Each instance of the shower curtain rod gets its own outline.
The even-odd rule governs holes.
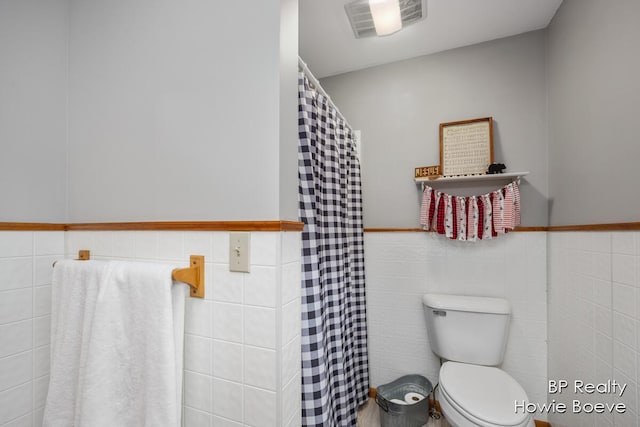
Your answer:
[[[338,115],[344,122],[347,127],[353,132],[353,128],[348,122],[344,116],[328,94],[320,84],[317,78],[313,74],[306,63],[298,56],[298,65],[300,70],[303,71],[317,91],[327,98],[330,104],[336,111]]]

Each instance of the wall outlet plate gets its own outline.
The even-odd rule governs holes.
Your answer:
[[[250,233],[230,233],[229,238],[229,266],[230,271],[241,272],[250,272],[249,268],[250,262],[249,256],[250,252]]]

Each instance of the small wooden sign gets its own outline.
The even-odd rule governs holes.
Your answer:
[[[415,168],[415,174],[414,178],[423,178],[427,177],[428,178],[439,177],[441,174],[441,170],[439,164],[434,166],[430,166],[420,167]]]

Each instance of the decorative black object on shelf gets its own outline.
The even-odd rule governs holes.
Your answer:
[[[499,163],[494,163],[488,166],[487,174],[494,174],[503,173],[506,168],[505,164]]]

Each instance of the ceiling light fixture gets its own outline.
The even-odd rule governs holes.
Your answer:
[[[354,0],[344,5],[345,11],[356,38],[372,37],[391,34],[418,22],[425,18],[427,14],[427,0]],[[382,28],[378,29],[380,20],[373,15],[374,10],[377,10],[383,6],[379,3],[386,3],[388,8],[390,3],[395,5],[397,17],[397,8],[399,8],[401,24],[395,23],[395,30],[384,31]]]
[[[402,29],[402,24],[399,0],[369,0],[369,5],[375,28],[376,34],[379,36],[384,36],[392,34]]]

